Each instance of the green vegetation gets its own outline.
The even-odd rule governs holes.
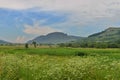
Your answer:
[[[91,41],[94,42],[92,41],[97,42],[114,42],[114,43],[118,41],[119,39],[120,41],[120,28],[117,28],[111,27],[101,32],[94,34],[93,34],[89,36],[88,35],[87,41]]]
[[[120,78],[119,74],[120,72],[120,50],[118,49],[98,49],[92,48],[94,49],[88,48],[37,48],[32,48],[30,47],[27,49],[24,47],[5,46],[1,46],[0,49],[0,80],[119,80]]]
[[[89,42],[85,41],[83,43],[82,40],[79,44],[79,42],[65,43],[57,44],[61,47],[68,47],[81,48],[79,47],[84,48],[120,48],[120,41],[112,42]]]

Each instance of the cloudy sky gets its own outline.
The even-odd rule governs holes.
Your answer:
[[[109,27],[119,27],[120,25],[120,0],[0,0],[0,39],[9,41],[14,42],[25,42],[28,40],[41,35],[45,35],[52,32],[62,32],[66,33],[70,35],[83,36],[87,36],[94,33],[101,31]]]

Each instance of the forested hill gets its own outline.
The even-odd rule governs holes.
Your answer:
[[[100,42],[114,42],[120,40],[120,28],[115,28],[111,27],[101,32],[93,34],[89,36],[88,36],[87,40],[89,41]]]
[[[53,44],[64,43],[74,41],[76,41],[83,38],[84,37],[71,36],[61,32],[55,32],[48,34],[44,36],[40,36],[35,38],[35,39],[28,41],[28,43],[33,43],[31,42],[36,41],[39,45],[39,43],[44,44],[42,43],[47,44]]]

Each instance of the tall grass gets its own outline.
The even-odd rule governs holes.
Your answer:
[[[1,47],[0,50],[0,80],[119,80],[120,78],[119,74],[120,72],[120,53],[119,49],[86,49],[62,48],[40,48],[32,49],[34,48],[28,49],[11,47]],[[88,55],[82,56],[76,55],[76,53],[84,54],[84,53]],[[117,55],[118,57],[115,56]]]

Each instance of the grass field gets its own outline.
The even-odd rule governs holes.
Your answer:
[[[120,80],[120,49],[99,49],[81,48],[32,48],[26,49],[23,47],[5,46],[1,46],[0,49],[0,80]]]

